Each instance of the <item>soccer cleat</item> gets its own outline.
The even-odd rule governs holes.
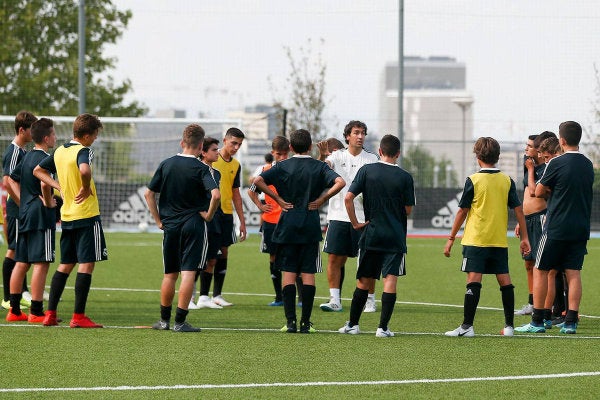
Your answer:
[[[297,325],[296,320],[291,320],[293,321],[288,321],[286,325],[283,326],[280,330],[281,332],[288,333],[296,333],[297,331]]]
[[[190,300],[188,307],[188,310],[194,310],[202,308],[200,307],[196,304],[196,302],[195,304],[193,300]]]
[[[531,315],[533,311],[533,305],[531,304],[524,304],[522,308],[514,313],[516,315]]]
[[[346,321],[345,325],[341,328],[338,329],[338,332],[344,334],[349,334],[356,335],[360,333],[359,324],[351,326],[349,325],[349,321]]]
[[[10,310],[10,301],[8,300],[3,300],[1,303],[1,307],[6,310]]]
[[[375,335],[377,337],[383,338],[388,337],[394,337],[394,333],[389,330],[390,329],[384,330],[381,328],[377,328]]]
[[[514,336],[514,328],[511,326],[505,326],[501,331],[501,335],[505,336],[510,337]]]
[[[297,303],[297,307],[302,308],[303,304],[301,301]]]
[[[576,332],[578,324],[576,323],[567,323],[565,322],[561,328],[559,332],[565,334],[576,334]]]
[[[43,323],[45,319],[45,315],[37,316],[39,315],[29,314],[27,321],[32,324],[39,324]]]
[[[277,307],[279,306],[283,306],[283,301],[279,300],[276,300],[272,301],[272,302],[267,305],[269,306]]]
[[[49,292],[45,290],[44,289],[43,296],[43,300],[47,302],[48,300],[49,302]]]
[[[21,306],[25,306],[30,307],[31,305],[32,296],[30,292],[28,291],[23,291],[22,294],[21,303],[20,301]]]
[[[514,329],[516,332],[527,333],[545,333],[545,328],[543,324],[540,326],[532,324],[534,323],[529,323],[522,326],[518,327]]]
[[[173,329],[174,332],[201,332],[201,328],[196,328],[191,325],[186,321],[185,321],[181,323],[175,323]]]
[[[364,308],[363,311],[363,312],[368,313],[372,313],[376,312],[376,304],[374,299],[368,298]]]
[[[45,313],[45,317],[43,323],[44,326],[57,326],[58,324],[58,320],[57,316],[56,311],[51,311],[47,310]]]
[[[170,330],[169,321],[167,321],[160,319],[160,320],[156,322],[152,325],[152,329],[157,330]]]
[[[73,318],[70,322],[70,327],[73,328],[103,328],[103,325],[97,324],[84,314],[73,314]]]
[[[209,297],[205,295],[199,297],[197,304],[198,309],[206,308],[215,309],[222,309],[223,307],[213,302],[214,301],[210,299],[210,297]]]
[[[343,310],[342,306],[340,302],[336,302],[332,300],[329,301],[331,302],[321,304],[320,307],[322,311],[329,312],[340,312]]]
[[[565,320],[565,318],[564,316],[560,316],[553,319],[552,318],[552,322],[553,326],[561,327]]]
[[[553,320],[548,320],[544,319],[543,322],[545,329],[552,329],[553,326],[552,321]]]
[[[466,329],[465,330],[462,326],[462,325],[457,328],[451,331],[449,331],[445,332],[445,336],[454,337],[474,337],[475,335],[474,329],[472,325]]]
[[[17,315],[12,312],[12,307],[8,312],[6,317],[6,321],[8,322],[12,322],[27,321],[28,319],[28,315],[23,312]]]
[[[212,302],[222,307],[232,306],[234,304],[227,301],[220,295],[219,296],[215,296],[212,298]]]
[[[301,321],[300,326],[300,333],[305,333],[307,334],[311,333],[315,333],[317,332],[315,328],[313,326],[312,322],[307,322]]]

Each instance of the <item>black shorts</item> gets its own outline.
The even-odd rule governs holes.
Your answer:
[[[285,272],[314,274],[318,272],[322,272],[321,256],[319,250],[319,242],[313,242],[315,243],[303,244],[277,244],[277,249],[275,263],[275,267]]]
[[[18,219],[7,215],[5,221],[7,228],[7,244],[9,250],[15,250],[17,245],[18,229]]]
[[[219,219],[221,226],[221,240],[220,247],[228,247],[237,242],[237,236],[235,230],[233,214],[227,214],[220,212]]]
[[[385,252],[367,250],[359,251],[358,258],[358,269],[356,275],[356,279],[367,278],[380,279],[381,276],[386,277],[387,275],[402,276],[406,275],[405,262],[405,253]]]
[[[358,253],[358,244],[361,233],[353,228],[350,222],[339,221],[331,220],[328,224],[323,250],[326,253],[351,257],[356,257]]]
[[[212,232],[208,232],[207,239],[208,237],[207,245],[206,260],[216,259],[218,255],[220,248],[221,242],[221,238],[219,233]],[[202,265],[200,269],[204,269],[204,265]]]
[[[509,272],[508,259],[508,249],[500,247],[487,247],[463,246],[463,260],[461,270],[464,272],[473,272],[485,274],[505,274]]]
[[[39,230],[23,232],[20,233],[17,243],[15,260],[18,262],[29,263],[50,263],[55,261],[55,230],[51,229],[44,230]]]
[[[101,221],[94,221],[92,225],[82,227],[73,229],[65,229],[63,228],[60,241],[61,259],[61,264],[89,263],[106,260],[108,257],[105,238],[103,232]]]
[[[203,218],[198,214],[194,214],[176,230],[164,231],[163,244],[163,262],[165,274],[174,273],[178,273],[182,271],[195,271],[204,267],[206,261],[207,245],[207,233],[206,224]]]
[[[276,224],[269,223],[263,221],[260,228],[261,237],[260,248],[262,253],[267,253],[272,255],[276,253],[277,245],[272,242],[272,238],[274,230],[275,230]]]
[[[581,270],[583,266],[584,257],[587,253],[587,241],[569,241],[548,239],[544,232],[537,251],[535,267],[541,270],[548,271],[552,269],[563,271],[567,269],[574,270]]]
[[[531,248],[531,252],[524,256],[523,255],[523,259],[529,261],[534,261],[536,256],[537,250],[542,234],[542,229],[545,218],[546,210],[543,210],[538,212],[530,214],[525,217],[526,223],[526,227]]]

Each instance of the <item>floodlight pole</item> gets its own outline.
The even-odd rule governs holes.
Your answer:
[[[404,30],[404,0],[399,0],[399,32],[398,55],[398,136],[401,148],[401,156],[399,157],[397,162],[400,167],[402,166],[403,158],[402,156],[404,148],[403,142],[404,138],[403,113],[403,100],[404,78],[404,52],[403,48]]]
[[[465,148],[466,144],[466,113],[474,101],[472,97],[466,97],[462,98],[455,98],[451,100],[452,102],[460,107],[462,111],[462,164],[462,176],[463,180],[466,179],[467,174],[466,171],[466,152]]]
[[[85,0],[79,0],[78,27],[78,77],[79,99],[78,109],[80,114],[85,113],[86,107],[86,90],[85,67],[85,47],[86,43],[85,28],[86,23],[85,12]]]

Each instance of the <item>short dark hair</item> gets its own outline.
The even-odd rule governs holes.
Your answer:
[[[211,145],[215,144],[217,145],[219,144],[219,140],[215,138],[211,137],[205,137],[203,140],[202,152],[207,152]]]
[[[538,135],[534,141],[534,148],[539,148],[541,142],[548,138],[555,137],[556,139],[556,134],[552,132],[548,131],[545,131]]]
[[[15,134],[19,134],[19,129],[22,128],[25,130],[30,128],[34,122],[38,120],[31,112],[24,110],[18,112],[15,118]]]
[[[564,121],[559,126],[559,133],[560,137],[565,139],[567,145],[572,146],[578,146],[581,139],[582,133],[582,128],[580,124],[574,121]]]
[[[291,146],[294,152],[300,154],[305,153],[309,150],[312,143],[311,133],[304,129],[298,129],[290,133],[290,140]]]
[[[230,127],[226,132],[225,137],[234,137],[244,139],[245,137],[244,133],[238,128],[234,127]]]
[[[281,136],[279,135],[274,138],[272,142],[272,150],[277,151],[289,151],[290,143],[290,142],[285,136]]]
[[[102,130],[103,126],[102,122],[99,120],[98,116],[86,113],[76,116],[73,126],[73,133],[75,138],[81,138],[87,134],[92,134],[97,131]]]
[[[50,135],[53,127],[53,120],[46,118],[41,118],[33,123],[31,126],[31,131],[32,139],[34,143],[39,144],[43,142],[44,138]]]
[[[493,138],[489,137],[480,137],[476,142],[474,146],[473,151],[478,159],[487,164],[495,164],[498,162],[500,153],[500,146],[498,142]]]
[[[401,147],[399,138],[389,134],[385,134],[382,138],[380,142],[380,148],[382,155],[390,157],[396,156],[399,152]]]
[[[341,141],[334,137],[326,139],[328,150],[331,153],[337,150],[343,149],[344,145]]]
[[[344,131],[344,138],[347,144],[349,143],[348,139],[347,138],[350,134],[353,128],[362,128],[364,131],[365,135],[367,135],[367,127],[365,123],[357,120],[352,120],[345,126]]]
[[[199,146],[203,142],[205,135],[205,131],[200,125],[196,124],[190,124],[184,128],[182,136],[182,140],[185,145],[191,148],[195,148]]]
[[[532,140],[533,141],[539,136],[536,134],[532,135],[530,135],[528,136],[528,140]]]
[[[274,158],[272,154],[270,153],[266,153],[264,156],[265,163],[269,164],[273,162]]]

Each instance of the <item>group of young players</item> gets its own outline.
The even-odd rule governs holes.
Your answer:
[[[328,201],[328,225],[323,251],[328,253],[327,273],[331,300],[319,307],[324,311],[342,312],[341,291],[347,258],[358,256],[357,281],[350,308],[350,317],[339,333],[358,334],[361,313],[375,311],[374,281],[383,276],[382,309],[376,337],[393,337],[388,325],[395,305],[397,277],[405,274],[407,218],[415,204],[414,185],[411,175],[397,166],[401,142],[389,134],[381,139],[378,156],[363,149],[367,128],[361,121],[350,121],[343,130],[347,149],[333,138],[318,144],[320,160],[311,158],[312,136],[302,129],[290,133],[290,138],[276,137],[272,145],[273,163],[264,167],[249,189],[249,195],[263,213],[261,250],[269,255],[269,269],[276,293],[272,306],[283,306],[286,322],[282,332],[315,333],[310,319],[316,292],[314,274],[321,271],[320,243],[322,235],[318,210]],[[474,336],[473,322],[479,299],[483,274],[495,274],[500,286],[505,317],[504,335],[511,336],[516,331],[538,333],[550,328],[555,276],[565,274],[568,297],[561,333],[576,333],[581,287],[580,273],[589,233],[593,171],[590,161],[577,151],[582,127],[570,120],[560,125],[558,138],[549,132],[529,139],[525,163],[527,184],[523,206],[517,197],[514,181],[496,168],[501,148],[493,138],[479,138],[473,149],[482,170],[468,177],[444,254],[448,257],[457,234],[464,222],[462,271],[467,273],[463,323],[446,336]],[[15,250],[15,266],[10,277],[9,311],[6,320],[57,325],[56,310],[68,277],[76,263],[80,263],[75,286],[75,308],[70,327],[101,328],[84,314],[95,262],[107,259],[96,192],[91,173],[92,152],[90,148],[103,126],[96,116],[83,114],[75,119],[73,140],[48,155],[56,140],[52,120],[21,112],[15,120],[16,139],[7,150],[3,161],[10,199],[20,206],[17,219],[7,218],[9,249]],[[207,138],[201,126],[192,124],[185,128],[181,142],[182,152],[160,163],[144,195],[157,226],[164,231],[160,319],[152,327],[158,330],[169,330],[177,280],[181,277],[173,331],[200,332],[186,321],[189,309],[231,306],[221,295],[227,267],[228,247],[237,240],[232,217],[235,210],[240,221],[239,240],[245,240],[246,232],[240,192],[240,165],[234,157],[245,137],[237,127],[227,130],[221,149],[217,139]],[[507,207],[515,209],[522,252],[530,278],[531,323],[514,329],[514,289],[508,272],[507,229]],[[61,208],[61,262],[52,279],[47,312],[43,311],[43,292],[49,265],[54,259],[54,233],[57,219],[55,189],[65,202]],[[32,263],[34,267],[31,284],[32,299],[29,317],[21,309],[24,276]],[[296,292],[301,292],[301,315],[299,327],[296,312]],[[574,218],[577,232],[565,232],[566,219]],[[35,149],[26,154],[22,148],[33,137]],[[549,158],[557,153],[557,140],[565,153],[551,162]],[[195,284],[200,280],[200,297],[194,302]],[[213,298],[207,296],[214,278]]]

